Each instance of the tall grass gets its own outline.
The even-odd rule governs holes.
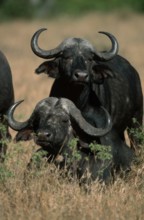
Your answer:
[[[61,220],[74,219],[78,220],[81,219],[98,219],[113,220],[118,219],[122,220],[129,219],[137,220],[143,219],[144,209],[144,178],[143,174],[144,170],[144,158],[142,154],[140,154],[142,158],[140,164],[134,164],[131,171],[124,180],[118,177],[113,185],[105,186],[96,181],[92,185],[89,192],[84,191],[75,180],[70,182],[65,178],[61,177],[58,169],[52,164],[46,165],[43,161],[41,165],[41,169],[38,170],[34,168],[27,173],[26,168],[27,164],[33,153],[37,148],[32,141],[28,143],[14,143],[10,142],[5,161],[0,167],[0,220],[11,219],[29,220],[33,219],[37,220],[46,219],[57,219]]]

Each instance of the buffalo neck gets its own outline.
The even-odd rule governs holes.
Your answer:
[[[84,107],[85,109],[87,105],[99,105],[99,101],[97,97],[92,90],[89,84],[80,84],[72,82],[68,82],[68,81],[62,78],[60,78],[55,80],[51,90],[50,95],[51,96],[59,98],[65,98],[69,99],[74,102],[77,107],[82,111],[83,111]]]
[[[60,78],[55,80],[51,90],[50,95],[51,96],[59,98],[65,98],[69,99],[75,103],[77,106],[77,103],[81,101],[82,98],[87,99],[87,96],[89,92],[88,86],[84,84],[77,84],[72,82],[68,82],[68,81],[62,78]],[[85,93],[85,95],[83,98],[83,93]]]

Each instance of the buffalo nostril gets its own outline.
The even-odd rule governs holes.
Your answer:
[[[52,133],[48,132],[47,133],[46,131],[45,136],[50,137],[52,136]]]
[[[77,78],[79,78],[79,75],[76,71],[75,76]]]
[[[37,136],[38,136],[38,138],[42,139],[51,138],[52,134],[51,132],[39,132]]]
[[[80,72],[75,72],[75,75],[76,79],[81,80],[86,80],[88,78],[88,74],[84,72],[82,72],[78,71]]]
[[[84,78],[87,79],[88,78],[88,74],[85,74]]]

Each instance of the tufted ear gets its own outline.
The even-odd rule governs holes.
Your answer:
[[[17,133],[14,139],[15,142],[23,141],[27,141],[33,139],[33,131],[30,129],[25,129],[23,130],[22,130],[18,132]]]
[[[95,65],[93,68],[93,82],[98,84],[102,84],[103,83],[105,79],[109,78],[113,78],[115,75],[113,71],[107,66],[102,64],[98,65]]]
[[[39,74],[44,73],[50,76],[50,77],[57,78],[59,77],[59,66],[57,58],[56,60],[52,60],[43,62],[42,64],[38,66],[38,67],[35,71],[36,74]]]

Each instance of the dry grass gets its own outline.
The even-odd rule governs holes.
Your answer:
[[[144,209],[143,211],[144,199],[144,180],[143,178],[144,166],[140,165],[140,167],[133,167],[132,173],[124,180],[118,178],[114,184],[106,187],[96,182],[91,186],[91,191],[87,193],[81,188],[80,188],[76,182],[70,182],[66,179],[61,178],[57,169],[52,165],[48,165],[48,167],[42,166],[40,170],[33,169],[28,175],[24,175],[26,166],[32,153],[36,147],[35,147],[32,142],[26,144],[24,149],[23,143],[17,144],[10,144],[9,149],[5,163],[3,167],[5,175],[0,174],[0,220],[11,219],[19,219],[23,220],[27,219],[30,220],[34,218],[35,220],[46,219],[57,219],[61,220],[74,219],[78,220],[81,219],[93,219],[97,220],[102,219],[118,219],[122,220],[129,219],[143,219]]]
[[[41,172],[35,172],[27,177],[27,179],[23,178],[26,165],[32,153],[37,148],[32,141],[31,142],[16,144],[10,142],[7,157],[4,167],[5,177],[0,174],[0,220],[10,219],[29,220],[33,219],[37,220],[52,219],[78,219],[113,220],[117,219],[122,220],[128,219],[137,220],[142,220],[144,215],[144,164],[137,167],[134,166],[131,175],[124,180],[118,179],[113,186],[106,188],[97,183],[93,184],[90,193],[86,193],[79,187],[77,183],[71,183],[64,179],[60,178],[59,173],[53,166],[49,166],[47,169],[43,167]],[[88,39],[100,49],[105,45],[109,43],[105,37],[96,32],[103,30],[113,33],[118,39],[120,46],[120,54],[125,56],[136,68],[139,72],[144,87],[144,60],[143,56],[144,46],[144,26],[143,24],[144,16],[137,15],[115,14],[111,15],[93,14],[78,19],[62,18],[58,20],[34,21],[27,22],[21,21],[0,24],[0,48],[6,55],[10,63],[13,74],[13,79],[15,91],[15,100],[25,99],[25,102],[18,109],[16,113],[18,117],[24,120],[29,116],[37,102],[48,95],[53,80],[44,75],[38,76],[34,74],[34,69],[43,61],[32,53],[30,46],[30,40],[34,32],[41,27],[47,27],[49,31],[44,33],[41,37],[40,43],[43,48],[53,48],[65,38],[71,36],[75,36],[84,37]],[[13,137],[16,133],[11,130]]]

